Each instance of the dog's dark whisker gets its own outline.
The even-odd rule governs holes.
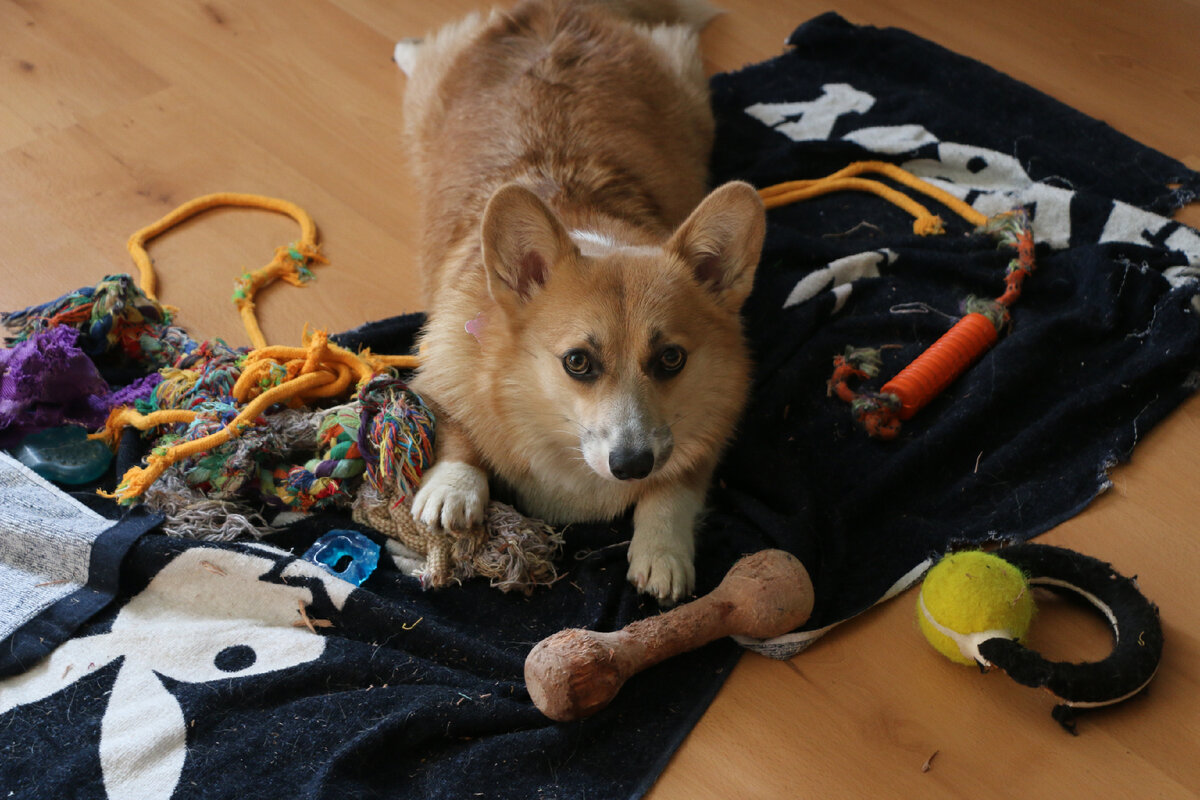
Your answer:
[[[665,429],[669,431],[673,430],[673,426],[677,424],[684,419],[692,415],[692,412],[686,412],[684,413],[680,413],[674,420],[666,422],[654,429],[652,432],[656,434]]]

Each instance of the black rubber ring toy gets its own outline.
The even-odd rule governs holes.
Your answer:
[[[1157,672],[1162,657],[1163,637],[1158,608],[1142,594],[1135,581],[1116,572],[1109,563],[1066,549],[1047,545],[1025,543],[995,550],[993,554],[1013,564],[1027,576],[1031,586],[1043,586],[1059,592],[1073,592],[1100,610],[1110,623],[1115,647],[1104,660],[1084,663],[1053,662],[1013,640],[994,637],[979,644],[979,654],[1023,686],[1045,689],[1062,702],[1053,710],[1053,717],[1072,734],[1076,733],[1074,720],[1076,711],[1110,705],[1131,697],[1144,689]]]

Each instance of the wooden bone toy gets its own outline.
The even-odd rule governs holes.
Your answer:
[[[765,550],[739,559],[712,593],[660,615],[635,622],[616,632],[598,632],[579,629],[565,629],[537,643],[527,657],[524,671],[526,684],[534,704],[547,716],[560,722],[581,719],[607,706],[630,676],[671,656],[693,649],[724,636],[735,634],[764,639],[788,633],[807,621],[813,607],[813,587],[806,569],[796,557],[782,550]]]

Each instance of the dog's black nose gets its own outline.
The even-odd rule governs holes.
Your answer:
[[[648,449],[640,450],[625,448],[618,448],[610,452],[609,459],[609,466],[613,476],[621,480],[640,479],[649,475],[654,466],[654,456],[652,451]]]

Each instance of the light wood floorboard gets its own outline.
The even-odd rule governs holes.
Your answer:
[[[271,342],[296,343],[305,322],[335,331],[419,307],[417,203],[398,138],[403,77],[389,59],[396,38],[421,34],[480,5],[472,0],[255,0],[58,0],[0,0],[0,308],[20,308],[130,268],[123,243],[129,234],[190,197],[213,191],[254,191],[291,199],[315,216],[331,263],[308,289],[269,291],[259,305],[264,329]],[[655,800],[719,798],[991,797],[1195,797],[1200,791],[1200,548],[1195,467],[1200,446],[1200,400],[1194,399],[1143,438],[1130,464],[1112,471],[1114,489],[1042,540],[1076,547],[1133,574],[1162,610],[1168,645],[1161,673],[1146,698],[1083,719],[1079,738],[1068,737],[1049,719],[1050,700],[1005,679],[955,667],[931,652],[914,628],[911,593],[834,631],[790,663],[746,655],[650,795]],[[897,25],[994,66],[1200,169],[1200,4],[1193,0],[970,3],[935,0],[731,0],[703,37],[708,71],[731,69],[776,55],[793,26],[832,7],[857,24]],[[268,260],[274,247],[295,237],[289,222],[263,213],[215,212],[152,245],[165,301],[181,307],[180,322],[196,333],[247,343],[229,299],[233,277]],[[1105,651],[1104,627],[1074,609],[1048,603],[1034,643],[1058,658],[1096,657]],[[1182,217],[1200,224],[1195,207]]]

